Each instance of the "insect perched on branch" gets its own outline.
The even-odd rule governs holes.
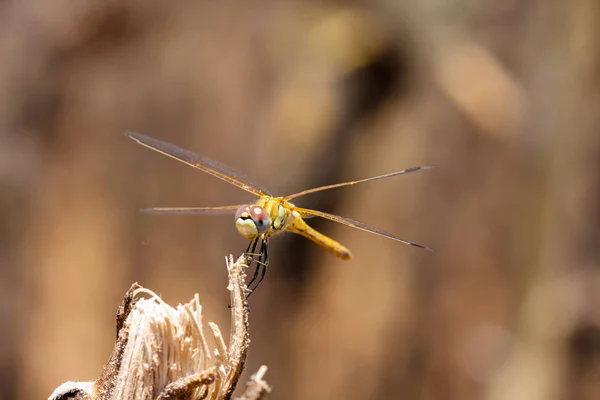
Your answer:
[[[261,269],[260,277],[253,290],[257,288],[265,275],[268,262],[268,244],[269,238],[283,231],[288,231],[302,235],[344,260],[352,259],[352,253],[343,245],[310,227],[303,219],[310,217],[319,217],[327,219],[419,248],[431,250],[427,247],[409,240],[403,239],[361,222],[343,217],[315,210],[297,207],[290,200],[311,193],[405,174],[433,168],[432,166],[421,166],[363,179],[313,188],[283,197],[275,197],[266,189],[252,182],[244,175],[227,166],[207,157],[196,154],[173,145],[138,133],[126,132],[127,136],[144,146],[212,175],[259,197],[254,204],[208,207],[180,208],[149,208],[142,211],[157,214],[234,214],[236,227],[239,233],[251,241],[245,253],[257,262],[257,267],[249,286],[258,278]]]

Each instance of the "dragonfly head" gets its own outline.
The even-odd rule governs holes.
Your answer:
[[[269,215],[264,208],[256,205],[243,205],[238,208],[235,215],[236,228],[242,236],[248,239],[254,239],[267,232],[271,224],[271,221]]]

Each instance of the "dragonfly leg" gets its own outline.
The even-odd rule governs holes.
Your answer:
[[[251,286],[256,280],[259,275],[260,268],[266,268],[266,266],[261,260],[263,256],[264,241],[261,242],[261,248],[259,253],[256,253],[257,246],[259,241],[263,239],[257,238],[252,240],[251,240],[246,250],[243,254],[246,257],[246,261],[249,268],[253,262],[256,264],[255,270],[253,276],[253,277],[246,287],[249,291],[249,293],[246,297],[246,301],[248,299],[251,293],[255,290],[258,285],[253,289],[251,289]],[[227,308],[231,308],[230,304]],[[256,260],[255,257],[259,257]]]
[[[249,244],[245,252],[243,253],[247,256],[254,256],[256,255],[255,250],[256,252],[256,248],[259,239],[257,238],[258,239],[253,239]]]
[[[245,254],[250,257],[249,267],[252,263],[252,261],[256,261],[256,265],[253,277],[249,283],[248,283],[247,287],[250,288],[253,283],[257,278],[259,273],[260,265],[260,261],[261,253],[255,253],[257,245],[258,245],[259,238],[257,238],[251,241]],[[254,256],[259,256],[258,260],[254,260]]]
[[[252,278],[248,284],[247,286],[249,290],[253,290],[255,289],[251,289],[252,284],[255,282],[259,274],[260,269],[264,266],[263,265],[262,262],[255,260],[254,260],[256,263],[256,265],[254,273]]]
[[[268,250],[268,243],[266,239],[264,239],[261,248],[261,253],[263,257],[263,261],[265,268],[265,270],[269,263]]]
[[[258,262],[260,261],[262,257],[262,252],[256,253],[256,249],[258,242],[260,239],[258,238],[256,239],[252,240],[243,255],[246,256],[246,260],[248,267],[251,265],[254,260],[254,262]]]
[[[267,240],[263,239],[261,245],[260,254],[259,259],[255,260],[256,264],[256,267],[254,275],[252,279],[248,285],[248,287],[251,291],[246,298],[248,299],[252,293],[256,290],[264,278],[265,277],[269,259],[268,258],[268,245]],[[260,278],[254,287],[255,288],[250,288],[251,286],[256,280],[258,277],[260,271]]]

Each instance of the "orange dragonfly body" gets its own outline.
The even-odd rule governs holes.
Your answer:
[[[329,185],[306,190],[284,197],[273,197],[268,190],[252,182],[244,175],[227,166],[207,157],[201,156],[168,143],[138,133],[126,132],[127,136],[142,145],[207,173],[260,197],[254,204],[212,207],[174,208],[150,208],[143,211],[154,213],[183,214],[210,214],[235,213],[236,228],[242,236],[250,240],[250,244],[246,253],[263,257],[257,261],[265,267],[268,263],[267,245],[269,238],[283,231],[288,231],[302,235],[344,260],[352,259],[352,254],[345,246],[310,227],[303,219],[310,217],[322,217],[355,228],[389,238],[406,244],[424,249],[431,250],[427,247],[409,240],[403,239],[361,222],[347,218],[315,210],[297,207],[290,200],[314,192],[366,182],[433,168],[429,166],[420,166],[360,180]],[[254,253],[260,241],[261,245],[259,254]],[[254,279],[258,272],[258,267]]]

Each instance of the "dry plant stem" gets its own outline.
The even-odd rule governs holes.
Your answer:
[[[215,381],[216,370],[213,366],[211,369],[189,377],[170,383],[156,399],[157,400],[184,400],[189,398],[189,391],[195,387],[202,389],[201,393],[199,395],[198,399],[204,399],[208,394],[207,386]]]
[[[228,287],[230,291],[232,319],[232,323],[230,335],[230,349],[228,355],[228,362],[231,367],[228,372],[223,383],[223,387],[227,388],[223,398],[227,400],[231,398],[232,393],[236,386],[240,376],[243,371],[250,341],[249,336],[248,316],[247,289],[245,282],[245,274],[241,263],[245,261],[244,255],[238,259],[237,263],[233,263],[233,257],[231,257],[227,260],[229,277],[230,281]]]
[[[238,400],[259,400],[265,397],[271,390],[267,383],[263,379],[267,371],[267,367],[263,365],[256,374],[253,375],[247,385],[246,391],[244,393]]]
[[[82,399],[105,400],[230,399],[243,370],[249,345],[247,291],[245,284],[244,258],[239,258],[235,263],[231,255],[227,260],[232,321],[229,345],[226,344],[217,325],[209,322],[214,344],[212,352],[203,331],[202,310],[197,294],[191,302],[172,308],[151,291],[134,284],[126,294],[117,314],[117,338],[113,352],[100,377],[94,382],[68,382],[62,385],[50,396],[50,400]],[[259,399],[270,390],[262,378],[267,368],[263,367],[252,379],[242,399]],[[150,298],[139,298],[143,294]]]
[[[125,322],[133,307],[136,301],[134,294],[141,287],[136,281],[126,293],[117,311],[116,321],[117,335],[115,345],[109,362],[104,367],[101,375],[95,383],[95,388],[100,398],[109,398],[108,394],[112,393],[116,382],[116,377],[120,367],[125,347],[128,341],[128,329],[124,329]]]

